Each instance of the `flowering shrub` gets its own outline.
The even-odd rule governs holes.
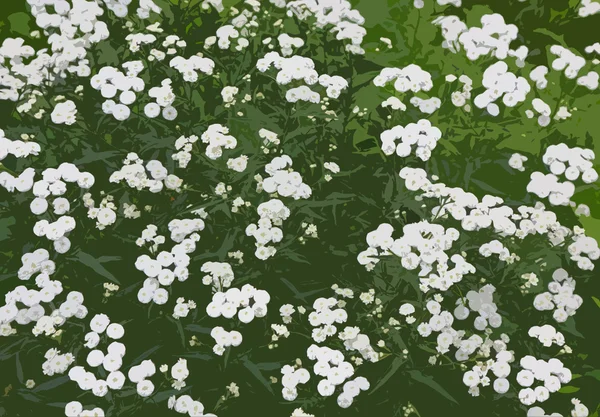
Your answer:
[[[600,22],[600,3],[590,0],[578,2],[430,0],[401,1],[251,0],[22,0],[3,3],[0,37],[0,285],[5,298],[0,304],[0,416],[292,416],[546,416],[597,417],[600,410],[598,243],[600,203],[595,149],[600,146],[599,39],[592,39]]]

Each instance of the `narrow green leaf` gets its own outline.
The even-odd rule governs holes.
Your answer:
[[[24,378],[22,366],[19,353],[16,353],[15,358],[16,356],[16,375],[19,382],[23,384],[24,382]]]
[[[260,370],[256,364],[249,360],[247,356],[242,357],[242,362],[244,365],[256,378],[272,395],[273,391],[268,380],[263,376]]]
[[[560,44],[562,46],[566,48],[568,48],[564,40],[564,35],[560,36],[547,29],[543,28],[538,28],[533,30],[533,32],[539,33],[545,35],[549,37]]]
[[[372,394],[380,388],[397,372],[400,367],[405,361],[399,357],[395,357],[385,375],[379,381],[375,387],[368,394]]]
[[[19,391],[18,394],[22,397],[28,401],[34,402],[38,403],[41,402],[41,399],[35,395],[29,392],[25,391]]]
[[[102,265],[98,260],[91,255],[83,251],[80,251],[76,254],[76,258],[70,258],[78,261],[92,269],[99,274],[111,281],[117,284],[120,284],[120,281],[111,273],[105,268]]]
[[[61,376],[48,381],[43,383],[35,387],[32,391],[35,392],[47,391],[64,384],[66,383],[71,379],[67,376]]]
[[[137,365],[147,358],[153,353],[162,347],[162,345],[158,345],[149,349],[143,353],[130,363],[134,364],[132,365]]]
[[[418,370],[413,370],[408,372],[411,375],[412,379],[428,386],[436,391],[444,397],[449,400],[457,404],[458,404],[457,400],[448,393],[441,385],[434,381],[432,377],[424,375]]]

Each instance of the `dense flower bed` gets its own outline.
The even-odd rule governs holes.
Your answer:
[[[4,297],[0,308],[0,416],[293,416],[545,416],[598,417],[600,401],[598,245],[600,196],[595,148],[600,142],[599,43],[600,3],[592,0],[562,2],[439,0],[392,1],[296,0],[22,0],[3,4],[0,45],[0,284]]]

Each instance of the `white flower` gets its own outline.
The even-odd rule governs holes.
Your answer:
[[[182,381],[186,379],[189,375],[189,371],[187,367],[187,360],[183,359],[179,359],[177,363],[171,368],[171,374],[174,379],[178,381]]]
[[[106,331],[109,338],[117,340],[124,336],[124,330],[123,326],[117,323],[112,323],[107,327]]]
[[[57,124],[62,124],[71,125],[75,123],[76,119],[77,109],[74,102],[68,99],[67,101],[56,104],[51,114],[51,121]]]
[[[409,303],[405,303],[400,307],[399,312],[402,315],[407,316],[413,314],[415,311],[415,309],[413,305]]]
[[[143,380],[139,382],[138,381],[136,388],[138,394],[142,397],[147,397],[151,395],[154,391],[154,384],[149,380]]]
[[[90,328],[95,332],[99,334],[102,334],[106,329],[110,322],[109,317],[104,314],[96,314],[93,318],[90,323]]]

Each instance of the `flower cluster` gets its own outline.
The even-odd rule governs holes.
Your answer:
[[[274,159],[265,166],[265,170],[269,176],[262,181],[261,185],[263,190],[268,193],[273,194],[277,193],[280,197],[291,197],[296,200],[309,198],[312,192],[311,188],[303,182],[301,175],[291,168],[293,163],[291,158],[286,155],[275,157]]]
[[[343,308],[332,309],[333,307],[337,307],[338,302],[336,298],[331,297],[329,298],[317,298],[313,304],[314,311],[309,314],[309,322],[314,328],[312,332],[312,337],[315,342],[319,343],[324,341],[329,336],[335,335],[337,333],[337,329],[334,323],[342,324],[346,322],[348,318],[347,312]]]
[[[79,388],[85,391],[91,390],[94,395],[99,397],[103,397],[107,395],[110,390],[121,390],[125,381],[125,375],[119,370],[122,366],[126,349],[124,344],[115,341],[110,343],[107,348],[106,355],[101,349],[95,349],[99,344],[102,334],[106,332],[106,336],[110,339],[117,340],[122,338],[124,334],[124,330],[123,326],[117,323],[110,323],[110,319],[104,314],[96,314],[90,322],[91,331],[85,335],[86,342],[84,346],[92,350],[87,355],[86,362],[91,368],[101,367],[108,373],[104,379],[98,379],[92,372],[86,371],[84,367],[80,366],[76,366],[70,369],[68,374],[70,379],[78,384]],[[106,373],[100,372],[101,376]]]
[[[521,358],[520,363],[522,370],[517,373],[517,383],[523,388],[519,391],[518,396],[522,404],[529,406],[539,402],[543,402],[547,400],[551,393],[557,392],[561,388],[561,384],[567,384],[572,378],[572,374],[570,370],[564,366],[560,359],[552,358],[547,361],[541,359],[537,359],[530,355]],[[531,388],[537,381],[544,384]]]
[[[548,291],[536,295],[533,304],[536,310],[543,311],[553,311],[553,317],[557,322],[561,323],[566,321],[568,317],[574,315],[583,302],[583,299],[578,295],[574,293],[576,283],[574,279],[569,276],[566,270],[559,268],[553,272],[552,277],[553,281],[548,284]]]
[[[310,379],[310,374],[307,369],[301,368],[295,368],[289,365],[286,365],[281,368],[281,372],[283,376],[281,381],[283,386],[282,393],[283,398],[288,401],[293,401],[298,397],[297,386],[300,384],[306,384]]]
[[[344,348],[348,351],[358,351],[364,360],[372,362],[377,362],[380,356],[378,352],[375,351],[371,344],[370,339],[366,334],[362,334],[359,328],[355,326],[354,327],[346,326],[343,331],[338,334],[338,336],[344,343]]]
[[[51,311],[50,315],[46,315],[46,311],[41,303],[52,303],[58,295],[63,292],[63,287],[60,281],[49,278],[56,270],[56,265],[50,258],[49,252],[44,249],[38,249],[33,252],[24,254],[21,258],[22,265],[18,272],[19,279],[26,281],[36,274],[35,282],[39,290],[29,289],[25,285],[20,285],[5,294],[5,305],[0,308],[0,336],[8,336],[17,332],[11,325],[14,321],[22,326],[32,322],[36,322],[31,332],[36,336],[43,334],[49,336],[54,335],[57,331],[55,327],[63,325],[67,319],[74,316],[81,319],[86,317],[88,310],[83,304],[84,297],[80,292],[70,291],[65,300],[58,308]],[[24,307],[18,308],[21,303]]]
[[[562,333],[557,331],[553,326],[547,324],[542,326],[532,326],[528,332],[529,336],[538,339],[541,344],[546,347],[549,347],[555,344],[562,347],[565,343],[565,339]]]
[[[172,154],[172,159],[178,162],[178,166],[185,169],[191,160],[191,153],[193,146],[193,144],[197,142],[199,136],[193,135],[188,136],[190,137],[181,136],[177,139],[175,143],[175,147],[179,152]]]
[[[176,319],[183,318],[187,317],[190,311],[196,308],[196,303],[189,299],[186,303],[185,298],[181,297],[176,300],[176,304],[172,316]]]
[[[379,261],[379,257],[393,254],[401,258],[402,266],[409,270],[419,269],[421,285],[424,291],[430,288],[445,290],[449,289],[453,284],[462,280],[463,275],[476,272],[474,266],[467,262],[462,255],[456,254],[449,256],[445,253],[452,248],[452,243],[459,239],[460,233],[454,228],[445,229],[440,225],[423,221],[418,223],[404,225],[403,230],[404,234],[402,238],[395,239],[391,236],[394,230],[390,224],[385,223],[380,225],[378,229],[367,234],[367,243],[370,247],[358,255],[358,262],[370,269]],[[448,261],[453,262],[455,267],[449,268]]]
[[[233,346],[236,347],[240,345],[242,341],[242,334],[235,330],[227,332],[222,326],[217,326],[212,329],[210,335],[214,339],[216,343],[213,348],[213,352],[217,355],[222,356],[225,351],[225,348]]]
[[[496,240],[491,241],[480,246],[479,251],[480,254],[485,257],[489,257],[493,254],[497,255],[500,260],[508,263],[509,264],[513,263],[520,258],[516,254],[512,253],[499,241],[495,239]]]
[[[189,375],[190,373],[187,366],[187,360],[180,358],[177,362],[171,369],[171,376],[173,379],[172,387],[178,390],[180,390],[186,386],[185,380]]]
[[[313,344],[307,350],[307,357],[311,360],[317,361],[313,367],[313,373],[324,378],[318,382],[317,389],[319,394],[325,397],[333,395],[337,387],[353,376],[355,372],[353,365],[345,360],[342,352],[326,347],[320,347]],[[344,390],[341,396],[341,401],[338,397],[338,403],[341,407],[346,408],[351,404],[352,399],[359,393],[352,389],[354,395],[350,395]],[[360,385],[364,387],[368,385],[367,379],[361,379]]]
[[[419,66],[415,64],[411,64],[401,69],[399,68],[384,68],[373,80],[374,86],[383,87],[389,83],[394,82],[394,87],[396,91],[403,93],[410,91],[414,93],[421,91],[430,91],[433,85],[431,74],[424,70]]]
[[[462,108],[466,111],[470,111],[470,105],[468,103],[472,96],[471,92],[473,88],[473,82],[471,78],[463,74],[458,77],[458,81],[462,84],[462,90],[457,90],[452,93],[451,98],[452,104],[457,107]],[[456,81],[457,77],[451,74],[445,77],[446,82],[452,82]]]
[[[52,376],[56,374],[62,374],[67,371],[67,370],[74,361],[75,360],[72,354],[70,353],[61,354],[60,351],[54,348],[51,348],[45,353],[44,358],[47,360],[42,364],[42,368],[44,375]]]
[[[431,156],[431,152],[435,149],[437,142],[441,137],[441,131],[427,120],[423,119],[416,123],[410,123],[404,127],[400,125],[394,127],[381,133],[382,150],[386,155],[390,155],[394,153],[401,157],[406,157],[410,155],[413,148],[417,157],[426,162]],[[396,143],[399,139],[401,141]]]
[[[531,88],[527,80],[523,77],[517,76],[508,70],[508,65],[503,61],[498,61],[487,68],[484,72],[482,84],[487,89],[475,97],[474,102],[475,106],[481,109],[485,108],[490,115],[495,116],[499,116],[500,110],[495,101],[501,98],[503,103],[508,107],[514,107],[518,104],[525,101],[527,94],[530,92]]]
[[[210,317],[215,318],[222,316],[228,319],[233,318],[236,314],[241,323],[249,323],[256,317],[261,318],[266,316],[268,304],[270,300],[270,294],[263,290],[258,290],[249,284],[245,284],[241,289],[235,288],[230,288],[225,292],[217,292],[213,294],[212,301],[206,306],[206,312]]]
[[[116,68],[108,66],[101,68],[99,72],[91,78],[90,82],[92,87],[101,92],[102,97],[106,99],[102,105],[103,112],[107,114],[112,114],[115,119],[121,121],[128,119],[131,113],[129,106],[135,102],[137,97],[136,94],[142,92],[145,87],[144,80],[137,75],[144,69],[143,61],[130,61],[122,64],[122,66],[127,72],[125,74]],[[113,99],[118,96],[119,103],[116,103]]]
[[[169,65],[180,73],[185,81],[190,82],[197,82],[199,77],[199,72],[208,75],[212,75],[215,63],[209,58],[202,57],[201,53],[196,54],[187,59],[181,56],[174,57],[170,62]]]
[[[518,153],[513,153],[508,161],[508,165],[512,168],[521,172],[525,171],[524,162],[525,162],[529,161],[527,157]]]
[[[154,384],[148,378],[153,376],[156,372],[156,367],[154,363],[150,360],[144,360],[138,365],[131,367],[128,372],[128,377],[130,381],[136,384],[136,390],[138,394],[142,397],[146,397],[150,396],[154,392],[155,388]]]
[[[25,134],[22,138],[26,141],[18,140],[13,140],[6,138],[4,130],[0,129],[0,162],[8,156],[6,155],[12,155],[17,158],[24,158],[30,155],[38,155],[41,149],[40,145],[34,142],[27,140],[31,137]]]
[[[176,278],[182,282],[188,279],[189,273],[188,267],[190,263],[190,253],[194,252],[200,237],[195,231],[204,230],[204,222],[200,219],[189,219],[179,220],[175,219],[168,224],[171,232],[171,239],[176,243],[170,251],[162,251],[157,254],[155,259],[145,254],[138,257],[135,263],[136,269],[143,271],[147,277],[144,281],[143,287],[138,292],[138,300],[145,304],[152,302],[161,305],[167,303],[169,295],[168,291],[160,286],[170,286]]]
[[[218,291],[230,287],[234,279],[234,274],[230,264],[223,262],[205,262],[201,268],[201,272],[207,274],[202,279],[203,285],[211,285]]]
[[[204,406],[201,402],[193,400],[189,395],[182,395],[177,398],[174,396],[170,397],[168,403],[168,408],[173,409],[180,414],[187,414],[191,417],[218,417],[214,414],[210,413],[204,414]]]
[[[283,238],[283,234],[282,229],[276,226],[281,226],[283,220],[287,219],[290,214],[290,210],[278,199],[272,199],[259,205],[257,209],[260,219],[257,224],[251,224],[246,227],[245,231],[246,235],[254,237],[256,241],[256,248],[255,255],[258,259],[265,260],[274,255],[277,251],[275,247],[267,244],[280,242]]]
[[[96,227],[98,230],[102,230],[109,226],[113,225],[117,219],[117,213],[116,215],[117,208],[113,201],[115,199],[110,195],[106,195],[101,201],[97,208],[95,202],[91,196],[91,193],[86,193],[83,197],[84,206],[88,209],[88,217],[96,220]]]
[[[172,84],[172,80],[167,78],[162,81],[160,87],[156,86],[149,89],[148,94],[151,98],[155,99],[155,102],[152,102],[145,105],[144,110],[145,115],[150,118],[156,118],[160,113],[164,119],[170,121],[174,120],[177,116],[178,112],[172,105],[176,97],[173,91]]]
[[[406,188],[414,191],[418,190],[422,191],[422,197],[438,200],[440,204],[432,208],[432,214],[437,218],[450,216],[460,222],[462,228],[467,231],[481,230],[490,228],[502,236],[514,236],[524,240],[527,236],[539,234],[546,236],[552,245],[558,245],[564,242],[570,235],[573,242],[569,246],[569,253],[580,269],[594,269],[592,261],[600,258],[600,251],[595,240],[585,235],[584,230],[576,227],[572,231],[559,223],[555,213],[546,209],[541,202],[536,203],[533,207],[522,205],[516,210],[503,204],[503,199],[486,194],[480,201],[475,195],[466,192],[458,187],[449,187],[442,183],[433,183],[427,179],[427,175],[424,170],[405,167],[400,172],[400,177],[404,179]],[[376,263],[376,258],[372,261],[363,259],[363,264]]]
[[[208,144],[205,152],[207,157],[213,160],[217,159],[222,156],[223,151],[222,148],[229,149],[234,149],[237,145],[237,141],[233,136],[229,135],[229,129],[219,124],[211,124],[201,136],[202,142]]]
[[[365,20],[357,9],[352,9],[351,3],[345,0],[333,3],[333,4],[314,2],[306,0],[295,0],[287,2],[276,0],[271,2],[282,7],[286,7],[289,14],[292,14],[300,20],[305,20],[310,17],[315,17],[317,26],[322,28],[331,25],[330,32],[335,33],[338,40],[347,40],[351,41],[345,45],[345,49],[352,54],[364,54],[364,50],[361,46],[366,31],[362,26]]]
[[[490,379],[487,375],[491,372],[497,379],[494,380],[493,387],[494,391],[499,394],[504,394],[508,392],[510,384],[507,378],[511,371],[510,363],[514,361],[513,355],[510,351],[500,350],[496,355],[495,360],[491,359],[484,363],[473,366],[471,370],[464,373],[463,378],[463,383],[469,387],[469,393],[475,396],[479,395],[480,390],[479,386],[485,387],[491,383]]]
[[[227,167],[232,170],[238,172],[244,172],[246,169],[248,162],[248,156],[244,155],[242,155],[236,158],[232,158],[228,159],[227,163]]]
[[[531,174],[531,179],[527,187],[528,191],[533,193],[542,198],[547,198],[552,205],[568,205],[575,191],[575,187],[572,181],[577,180],[580,176],[584,183],[593,183],[598,179],[598,175],[596,171],[593,167],[593,161],[595,157],[594,152],[588,149],[577,148],[570,148],[564,144],[549,146],[543,156],[543,162],[547,166],[551,173],[545,175],[541,172],[536,171]],[[566,178],[566,181],[560,183],[559,179],[563,174]]]
[[[559,45],[552,45],[549,52],[558,57],[552,61],[552,68],[557,71],[564,71],[565,76],[570,79],[576,78],[580,70],[582,69],[586,62],[584,58],[576,55],[568,49]]]
[[[165,237],[156,233],[158,229],[156,225],[150,224],[142,231],[141,237],[136,240],[136,244],[141,247],[147,243],[151,244],[150,250],[153,254],[157,250],[159,246],[165,242]]]
[[[134,152],[128,154],[121,169],[112,173],[108,181],[114,183],[121,183],[121,181],[125,181],[129,187],[134,188],[139,190],[147,188],[151,193],[158,193],[165,187],[170,190],[179,191],[183,183],[180,178],[173,174],[169,174],[167,170],[159,160],[149,160],[144,167],[144,161],[137,156]],[[148,177],[147,170],[150,174],[150,178]]]

